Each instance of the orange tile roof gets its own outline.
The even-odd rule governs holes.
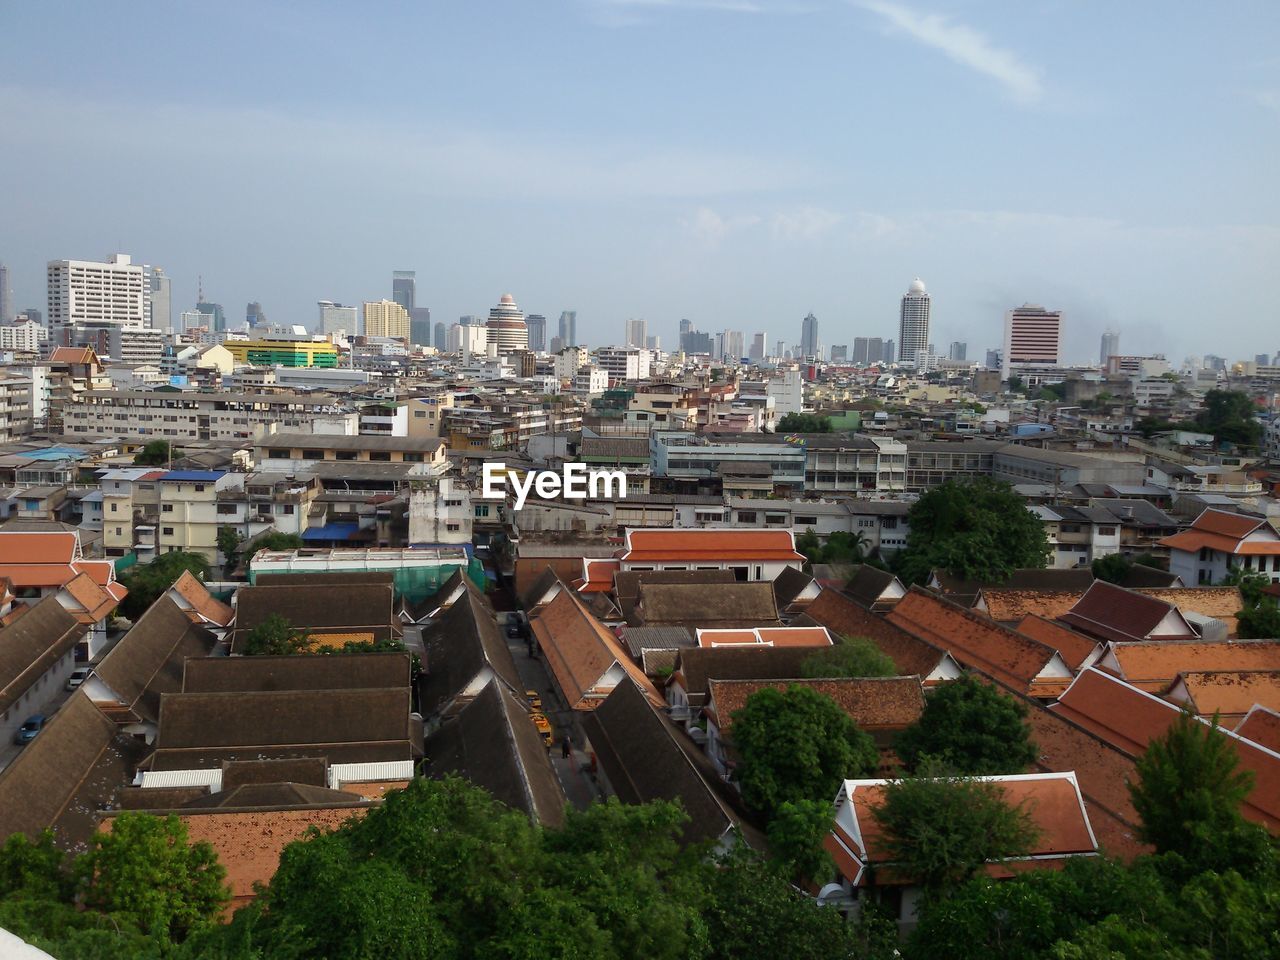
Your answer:
[[[1264,520],[1235,513],[1208,508],[1202,511],[1192,523],[1191,529],[1231,537],[1237,539],[1243,538],[1265,524]]]
[[[587,593],[612,591],[614,585],[614,575],[620,567],[620,561],[611,559],[584,558],[582,562],[584,575],[583,582],[580,590]]]
[[[213,597],[202,582],[189,571],[185,570],[171,588],[180,597],[186,613],[195,622],[206,621],[225,627],[229,625],[234,618],[234,612],[231,607]]]
[[[919,677],[800,679],[774,680],[709,680],[709,711],[722,734],[732,727],[733,714],[744,707],[749,697],[763,689],[786,690],[793,685],[813,690],[830,698],[863,730],[899,730],[917,721],[924,708],[923,690]]]
[[[1280,554],[1280,541],[1243,541],[1219,534],[1188,529],[1163,539],[1159,542],[1162,547],[1190,552],[1197,552],[1203,548],[1236,555],[1255,555],[1270,556]]]
[[[627,549],[622,558],[624,563],[638,563],[681,560],[803,561],[804,557],[796,551],[791,533],[786,530],[728,530],[704,528],[685,530],[659,529],[627,529]]]
[[[1221,620],[1227,625],[1228,635],[1234,636],[1238,631],[1237,614],[1245,606],[1238,586],[1200,586],[1198,587],[1136,588],[1135,592],[1172,604],[1184,614],[1193,613]]]
[[[948,651],[963,665],[984,673],[1020,691],[1027,692],[1033,690],[1048,696],[1058,692],[1057,685],[1065,686],[1066,678],[1048,683],[1042,675],[1059,657],[1056,650],[1039,641],[1023,635],[918,586],[913,586],[908,593],[885,618],[892,623]]]
[[[1280,710],[1272,709],[1255,704],[1236,728],[1236,733],[1273,751],[1280,752]]]
[[[107,589],[97,584],[88,573],[80,573],[62,587],[76,602],[82,610],[72,613],[82,622],[88,624],[98,623],[115,609],[119,602]]]
[[[1274,709],[1280,709],[1280,670],[1261,671],[1190,671],[1181,673],[1170,689],[1169,698],[1181,703],[1184,696],[1191,707],[1200,716],[1209,717],[1220,714],[1221,722],[1243,718],[1256,703]]]
[[[52,351],[48,359],[52,363],[87,364],[97,362],[96,352],[91,347],[79,347],[59,346]]]
[[[1193,641],[1185,642],[1151,641],[1110,644],[1098,664],[1134,686],[1149,692],[1163,692],[1179,674],[1189,671],[1229,671],[1280,670],[1280,640],[1238,640],[1234,641]]]
[[[1174,605],[1163,600],[1120,587],[1099,579],[1093,583],[1075,605],[1057,619],[1080,632],[1106,641],[1187,640],[1197,637],[1195,631]]]
[[[78,572],[72,564],[6,564],[0,565],[0,576],[7,579],[18,589],[40,587],[60,587],[76,576]]]
[[[69,564],[79,558],[79,538],[75,532],[0,532],[0,566],[15,565]]]
[[[905,675],[918,674],[925,678],[935,671],[947,658],[946,649],[935,645],[885,620],[883,616],[869,611],[847,596],[833,589],[825,588],[805,610],[804,619],[821,624],[838,636],[847,637],[864,637],[872,640],[880,650],[892,659],[899,673]]]
[[[1057,650],[1071,669],[1077,672],[1102,646],[1098,641],[1075,632],[1063,625],[1033,614],[1026,614],[1014,629]]]
[[[1008,623],[1015,622],[1028,615],[1035,615],[1050,620],[1055,619],[1074,605],[1083,594],[1083,590],[1047,590],[983,587],[980,593],[988,616],[994,620]]]
[[[700,629],[696,631],[698,643],[702,647],[742,644],[764,644],[781,647],[815,647],[830,646],[833,642],[825,626],[808,627],[764,627],[749,629]]]

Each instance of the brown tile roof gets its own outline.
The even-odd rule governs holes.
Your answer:
[[[1275,709],[1280,709],[1280,670],[1264,671],[1190,671],[1182,673],[1174,682],[1167,696],[1176,702],[1186,702],[1194,712],[1203,717],[1219,715],[1221,724],[1229,726],[1243,718],[1256,703]]]
[[[1236,728],[1236,733],[1275,752],[1280,752],[1280,710],[1272,709],[1255,704]]]
[[[95,351],[89,347],[81,347],[59,346],[52,351],[48,359],[51,364],[71,364],[76,365],[97,363],[97,357]]]
[[[232,650],[242,645],[248,632],[274,614],[282,615],[293,627],[313,635],[332,633],[373,632],[375,640],[398,638],[403,634],[394,603],[394,587],[384,583],[358,583],[339,589],[324,586],[300,585],[246,586],[237,590]]]
[[[531,620],[531,628],[554,679],[570,706],[578,710],[595,709],[621,678],[620,672],[627,674],[656,706],[664,701],[612,632],[591,614],[572,591],[562,591]]]
[[[1091,668],[1081,673],[1052,710],[1095,733],[1135,759],[1142,754],[1151,740],[1163,735],[1181,712],[1178,707],[1102,671]],[[1243,768],[1252,772],[1255,779],[1254,788],[1244,801],[1242,812],[1247,818],[1263,824],[1273,833],[1280,833],[1280,754],[1231,733],[1226,733]]]
[[[273,656],[189,658],[186,662],[181,691],[186,693],[207,693],[243,691],[373,689],[408,686],[410,682],[410,657],[409,653],[388,652],[348,654],[339,656]]]
[[[274,808],[339,804],[345,806],[365,803],[364,798],[357,794],[334,790],[322,786],[284,781],[241,784],[199,797],[188,802],[183,809],[190,810],[213,809],[228,810],[233,809]]]
[[[59,847],[70,850],[83,850],[95,831],[97,809],[110,805],[130,781],[134,766],[146,749],[136,738],[117,733],[116,725],[97,709],[81,689],[74,692],[50,719],[44,730],[0,774],[0,835],[23,833],[32,838],[45,828],[52,828]]]
[[[1035,615],[1049,620],[1056,619],[1071,609],[1084,593],[1080,590],[1045,590],[986,587],[981,590],[979,605],[985,607],[985,611],[991,619],[1006,623],[1013,623],[1029,615]]]
[[[390,571],[345,571],[335,572],[285,573],[281,572],[255,574],[253,581],[254,586],[345,586],[355,584],[363,585],[376,584],[394,586],[394,573]]]
[[[228,626],[234,617],[234,612],[231,607],[214,598],[203,584],[189,571],[185,570],[171,588],[189,609],[185,612],[194,619],[199,618],[222,627]]]
[[[327,786],[327,765],[323,758],[308,757],[303,758],[239,761],[229,762],[223,765],[222,786],[223,791],[246,785],[284,782],[317,786]]]
[[[1197,634],[1172,604],[1140,592],[1127,590],[1105,581],[1096,581],[1071,609],[1057,618],[1072,628],[1103,640],[1114,641],[1134,641],[1152,639],[1194,639]]]
[[[803,562],[805,558],[795,550],[793,537],[789,530],[729,529],[705,528],[678,530],[662,528],[658,529],[627,529],[626,534],[627,549],[622,556],[623,563],[738,560],[770,562],[785,561]]]
[[[218,639],[202,626],[192,623],[183,610],[167,595],[161,595],[107,654],[95,670],[96,676],[120,698],[119,702],[137,718],[154,721],[159,718],[160,695],[180,691],[187,657],[204,657],[210,654]]]
[[[428,737],[424,747],[424,775],[435,778],[456,774],[487,790],[496,798],[514,809],[522,810],[535,822],[550,826],[563,824],[566,800],[542,739],[529,716],[527,705],[497,680],[491,678],[481,692],[454,717]]]
[[[70,652],[85,634],[87,628],[60,604],[56,596],[50,595],[28,608],[24,614],[0,630],[0,712],[7,712],[14,703],[53,666]]]
[[[944,646],[963,665],[988,675],[1015,689],[1045,695],[1057,694],[1065,684],[1066,678],[1052,676],[1056,670],[1069,674],[1066,664],[1053,648],[1001,625],[929,591],[914,586],[887,616],[889,621],[939,647]]]
[[[786,610],[793,604],[800,606],[808,601],[798,599],[814,583],[814,576],[792,567],[786,567],[773,581],[773,588],[776,605],[780,611]],[[718,571],[724,573],[732,575],[732,571]],[[704,571],[708,573],[713,571]]]
[[[715,627],[779,624],[778,612],[771,582],[760,581],[708,584],[698,583],[665,583],[641,582],[639,589],[639,598],[634,611],[635,625],[675,625]]]
[[[1092,660],[1102,647],[1100,642],[1071,630],[1063,624],[1054,622],[1029,613],[1014,628],[1019,632],[1057,650],[1071,669],[1076,672]]]
[[[717,726],[725,733],[732,727],[733,714],[744,707],[749,697],[763,689],[784,691],[792,686],[807,688],[830,698],[863,730],[900,730],[918,720],[925,704],[919,676],[906,677],[760,680],[709,680],[709,708],[713,713]]]
[[[880,605],[892,605],[892,601],[882,601],[881,596],[888,590],[896,586],[898,591],[903,590],[903,585],[891,572],[866,564],[859,564],[854,567],[854,572],[845,587],[844,592],[869,610]]]
[[[1137,588],[1135,592],[1172,604],[1184,614],[1193,613],[1223,621],[1227,626],[1228,636],[1235,636],[1238,631],[1237,614],[1245,606],[1238,586],[1203,586],[1191,588]]]
[[[80,608],[75,615],[80,622],[88,625],[95,624],[107,617],[119,604],[119,600],[103,586],[99,585],[89,573],[80,573],[65,584],[62,589],[73,599]]]
[[[417,753],[414,730],[410,720],[410,692],[408,686],[388,689],[312,690],[165,694],[161,699],[159,730],[151,766],[155,771],[219,767],[224,761],[326,756],[333,763],[409,760]]]
[[[1188,671],[1280,670],[1280,640],[1246,640],[1242,641],[1158,641],[1110,643],[1098,665],[1114,673],[1130,684],[1148,692],[1163,692],[1179,674]]]
[[[947,655],[945,649],[904,630],[885,619],[865,609],[850,598],[835,590],[824,589],[806,609],[804,615],[792,622],[796,624],[811,621],[824,625],[838,637],[864,637],[873,641],[894,663],[899,675],[917,675],[927,678],[943,663]]]
[[[640,804],[656,800],[679,801],[690,818],[681,836],[685,843],[719,840],[744,818],[705,754],[631,683],[626,681],[618,685],[602,704],[583,719],[583,726],[609,785],[623,803]]]
[[[1202,511],[1192,523],[1190,529],[1240,539],[1265,525],[1265,521],[1259,518],[1209,508]]]
[[[477,677],[487,670],[495,674],[519,697],[525,689],[503,631],[496,621],[494,611],[485,596],[469,581],[464,592],[436,621],[423,629],[424,675],[420,681],[421,709],[424,716],[430,718],[453,711],[468,688],[472,687]]]
[[[583,552],[576,555],[538,555],[534,553],[526,554],[522,551],[515,564],[515,593],[520,597],[524,598],[549,567],[562,580],[567,584],[582,577],[584,557],[603,556],[611,556],[615,548],[595,544],[589,547],[583,546]]]
[[[624,614],[629,614],[641,595],[641,584],[720,584],[738,582],[732,570],[714,570],[698,571],[619,571],[614,574],[614,589]]]
[[[793,647],[769,647],[760,645],[710,648],[691,648],[679,650],[676,668],[667,683],[677,683],[684,689],[691,704],[697,706],[705,705],[710,681],[724,679],[761,680],[784,679],[799,676],[803,662],[813,655],[812,649]]]

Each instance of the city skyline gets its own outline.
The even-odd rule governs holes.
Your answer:
[[[213,12],[141,6],[137,25],[90,6],[63,23],[39,5],[8,5],[0,16],[0,175],[9,190],[0,259],[10,267],[15,309],[43,306],[43,264],[52,259],[101,259],[118,250],[163,267],[172,281],[173,316],[190,310],[201,273],[208,297],[233,309],[258,301],[274,323],[309,323],[319,297],[352,304],[386,296],[390,270],[417,269],[417,301],[442,319],[483,312],[506,289],[543,315],[578,309],[587,342],[610,342],[630,315],[670,342],[681,316],[704,329],[791,330],[812,309],[829,344],[896,334],[897,299],[910,276],[927,276],[935,298],[934,343],[999,344],[1004,311],[1023,301],[1054,303],[1072,318],[1063,351],[1068,363],[1093,359],[1106,328],[1174,355],[1275,350],[1251,341],[1252,297],[1280,256],[1280,205],[1261,161],[1280,141],[1280,77],[1269,48],[1280,10],[1262,3],[1188,10],[1148,49],[1132,42],[1148,30],[1143,10],[1110,10],[1105,32],[1083,8],[1043,6],[994,11],[966,3],[729,4],[586,0],[545,6],[401,11],[393,31],[379,13],[325,7],[301,20],[284,6],[228,4]],[[313,50],[335,35],[356,43],[388,39],[387,68],[359,78],[320,69]],[[463,89],[454,82],[477,49],[512,52]],[[819,65],[780,79],[746,66],[766,59]],[[929,138],[930,150],[895,150],[905,122]],[[56,28],[65,55],[49,64],[39,42]],[[577,62],[573,77],[520,56],[535,43],[545,64]],[[229,63],[220,76],[184,69],[195,58]],[[146,184],[145,190],[102,191],[109,179]],[[69,148],[71,133],[96,146],[93,155]],[[434,54],[424,63],[411,54],[429,36]],[[647,68],[657,56],[672,63],[660,76]]]

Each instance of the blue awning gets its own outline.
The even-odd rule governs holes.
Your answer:
[[[307,529],[301,534],[303,541],[344,541],[349,539],[359,531],[359,523],[340,522]]]

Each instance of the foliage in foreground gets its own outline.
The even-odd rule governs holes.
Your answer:
[[[184,572],[190,572],[199,580],[206,580],[210,570],[210,563],[200,554],[181,551],[171,551],[157,556],[148,563],[134,566],[121,575],[121,580],[128,590],[128,594],[120,607],[121,613],[134,622],[147,611],[155,601],[171,587]]]
[[[1035,759],[1037,751],[1030,737],[1026,706],[970,673],[958,679],[938,685],[928,696],[920,720],[897,735],[895,749],[907,769],[915,771],[930,759],[940,761],[956,772],[969,775],[1021,774]]]
[[[830,647],[820,649],[803,662],[800,669],[800,677],[813,679],[887,677],[898,676],[898,671],[893,661],[870,639],[863,637],[846,637]]]

